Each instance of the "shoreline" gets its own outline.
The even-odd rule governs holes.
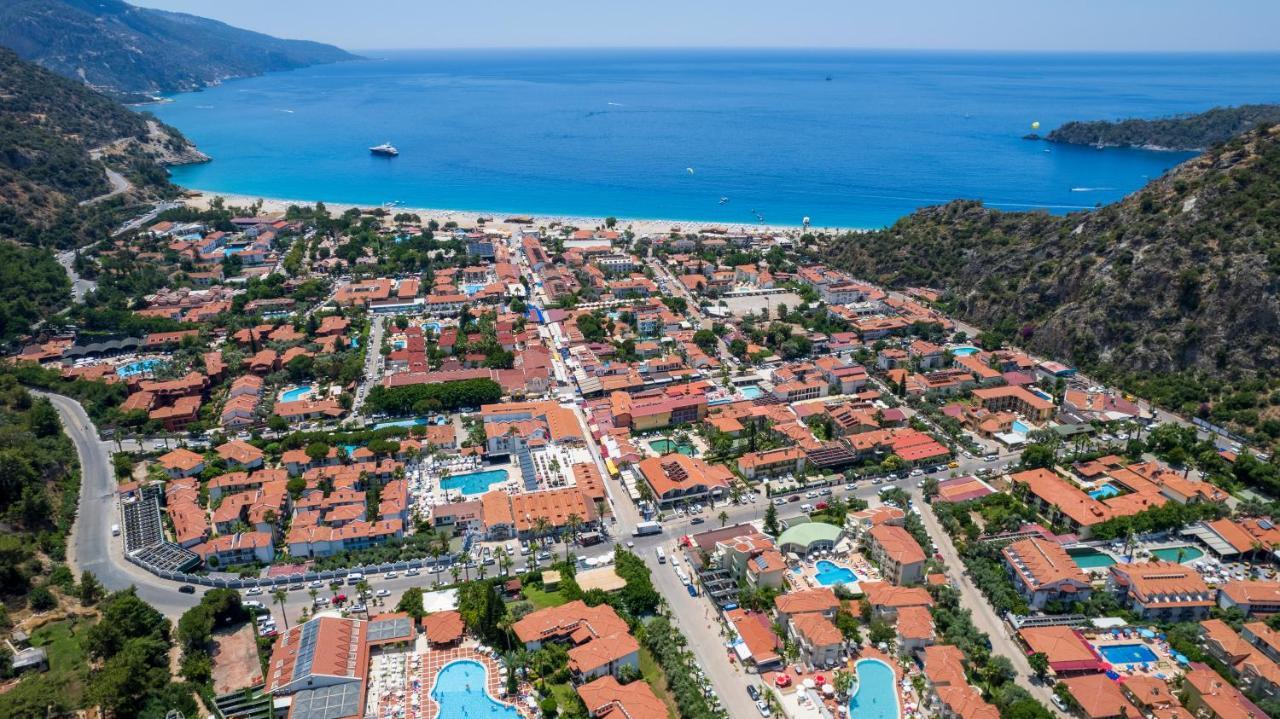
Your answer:
[[[559,215],[496,211],[459,210],[402,206],[383,207],[393,214],[402,213],[416,214],[425,222],[433,219],[442,224],[452,221],[464,226],[474,224],[478,218],[493,218],[486,226],[508,229],[545,227],[555,223],[586,229],[605,228],[605,216]],[[799,236],[806,230],[802,225],[724,223],[695,220],[633,218],[617,216],[615,231],[631,230],[637,235],[667,234],[674,230],[688,232],[711,228],[723,228],[728,233],[760,234],[765,233]],[[262,202],[261,212],[268,214],[283,214],[290,205],[311,206],[322,201],[331,213],[338,214],[352,208],[362,209],[375,208],[379,205],[342,202],[331,202],[321,199],[300,199],[256,196],[183,187],[190,196],[181,199],[186,206],[202,210],[208,208],[214,198],[222,198],[226,205],[244,207]],[[807,231],[814,234],[865,233],[873,230],[866,228],[810,227]],[[510,217],[528,217],[531,223],[506,222]]]

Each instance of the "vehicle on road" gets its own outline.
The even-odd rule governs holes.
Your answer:
[[[1069,710],[1062,698],[1055,694],[1051,695],[1051,700],[1055,706],[1062,712],[1068,712]]]
[[[788,499],[787,501],[791,503],[799,502],[802,498],[798,495],[791,495]]]
[[[391,593],[390,590],[384,588],[376,591],[374,596],[381,597],[385,597],[390,596]]]
[[[349,585],[355,585],[359,583],[364,580],[364,575],[360,572],[353,572],[348,574],[346,578],[346,583]]]
[[[753,684],[749,684],[746,689],[749,696],[753,701],[759,700],[760,696],[758,689]]]
[[[324,587],[324,583],[319,580],[315,580],[307,584],[308,588],[315,589],[320,589]]]
[[[771,711],[767,703],[763,700],[757,700],[755,703],[758,710],[762,717],[767,718],[771,716]]]
[[[662,531],[662,526],[659,522],[653,521],[642,521],[637,524],[633,532],[633,536],[644,536],[661,533]]]
[[[304,589],[304,585],[300,583],[294,584],[289,586],[287,590],[291,592],[297,591],[301,591]]]
[[[394,579],[398,577],[398,573],[395,571],[389,571],[384,574],[384,579]]]
[[[695,517],[691,520],[691,524],[697,525],[706,522],[705,518],[701,517]]]
[[[178,588],[178,592],[186,594],[195,594],[195,586],[188,584],[184,584]]]
[[[666,558],[665,553],[662,547],[656,547],[655,552],[656,556],[659,563],[666,563]]]
[[[119,524],[111,524],[111,532],[112,536],[119,536],[121,533],[121,529]]]
[[[420,570],[416,568],[411,568],[405,571],[405,577],[412,577],[419,576]]]

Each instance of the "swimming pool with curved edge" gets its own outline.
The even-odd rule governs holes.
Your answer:
[[[876,659],[861,659],[854,665],[857,678],[857,688],[849,699],[849,716],[859,719],[900,719],[901,710],[895,685],[896,681],[894,669],[882,660]]]
[[[853,570],[849,568],[828,560],[819,560],[815,566],[816,570],[815,579],[823,586],[851,583],[857,581],[857,577]]]
[[[444,666],[437,675],[430,696],[440,708],[436,719],[478,719],[491,717],[495,719],[519,719],[520,715],[515,707],[498,701],[489,694],[486,688],[487,669],[476,660],[465,659],[452,662]]]

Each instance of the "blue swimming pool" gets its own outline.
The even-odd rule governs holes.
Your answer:
[[[449,476],[441,481],[441,488],[445,490],[456,489],[467,495],[480,494],[487,492],[491,484],[505,482],[508,478],[507,470],[499,469]]]
[[[1097,647],[1099,651],[1107,661],[1114,665],[1149,663],[1158,661],[1158,656],[1148,647],[1140,643],[1130,644],[1113,645]]]
[[[439,334],[441,330],[441,324],[438,322],[427,322],[422,325],[423,328],[432,332]]]
[[[1021,434],[1028,434],[1031,428],[1020,420],[1014,420],[1011,425],[1013,432]]]
[[[1090,497],[1099,500],[1120,495],[1120,490],[1113,485],[1108,483],[1099,486],[1088,493]]]
[[[748,385],[739,388],[739,393],[745,398],[749,400],[753,400],[762,396],[764,391],[759,387],[755,385]]]
[[[314,389],[312,385],[301,385],[285,391],[280,395],[280,401],[287,402],[299,401],[307,397]]]
[[[863,659],[856,663],[857,686],[849,702],[849,716],[859,719],[899,719],[900,713],[898,697],[895,687],[895,674],[893,669],[883,661],[875,659]]]
[[[163,363],[155,358],[136,361],[119,367],[116,370],[117,375],[121,377],[128,377],[140,374],[151,372]]]
[[[486,284],[466,284],[461,287],[466,295],[471,296],[486,288]]]
[[[490,696],[486,688],[486,670],[478,661],[464,660],[448,664],[438,674],[430,696],[439,706],[438,719],[519,719],[519,713],[514,707],[499,702]]]
[[[428,418],[424,417],[411,419],[390,421],[380,423],[373,425],[372,429],[377,430],[392,427],[405,427],[422,426],[428,424]]]
[[[952,356],[963,357],[972,355],[979,352],[979,348],[971,346],[959,346],[951,349]]]
[[[827,560],[821,560],[816,563],[817,572],[814,578],[823,586],[845,584],[857,581],[857,575],[850,569]]]

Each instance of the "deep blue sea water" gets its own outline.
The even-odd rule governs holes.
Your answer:
[[[688,219],[741,223],[798,224],[807,215],[820,227],[872,227],[887,224],[919,207],[967,196],[1007,209],[1044,208],[1060,212],[1115,200],[1176,164],[1188,154],[1052,146],[1020,139],[1038,119],[1042,133],[1068,120],[1160,116],[1229,104],[1279,101],[1280,55],[1059,55],[842,51],[583,51],[367,52],[371,60],[317,67],[237,81],[146,108],[180,129],[216,159],[211,164],[174,169],[174,180],[188,187],[261,196],[519,213]],[[398,159],[373,158],[366,148],[388,140],[399,147]]]

